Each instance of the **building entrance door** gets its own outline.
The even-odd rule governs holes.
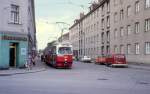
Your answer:
[[[10,50],[9,55],[10,55],[9,58],[9,66],[12,67],[16,67],[16,44],[14,43],[10,43],[10,48],[9,52]]]

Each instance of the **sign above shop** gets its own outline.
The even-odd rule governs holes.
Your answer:
[[[27,52],[26,48],[21,48],[21,55],[26,55],[27,53]]]
[[[25,37],[17,37],[5,35],[3,37],[2,35],[2,40],[12,40],[23,41],[27,41],[27,38]]]

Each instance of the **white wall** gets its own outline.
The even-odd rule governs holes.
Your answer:
[[[6,31],[13,32],[17,32],[27,34],[28,18],[28,14],[27,16],[28,12],[28,0],[1,0],[0,7],[0,21],[1,19],[0,24],[0,31],[3,31],[8,32]],[[11,4],[14,4],[19,6],[19,18],[20,16],[19,21],[20,19],[19,24],[11,24]]]

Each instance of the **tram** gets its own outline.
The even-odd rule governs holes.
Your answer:
[[[46,52],[45,57],[45,62],[48,64],[54,66],[52,67],[61,68],[72,68],[73,58],[73,54],[72,45],[68,43],[59,43],[54,45],[53,45],[50,47],[49,48],[48,52]]]

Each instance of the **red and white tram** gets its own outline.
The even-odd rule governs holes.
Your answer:
[[[51,65],[57,68],[71,68],[72,66],[73,60],[73,56],[72,45],[68,43],[58,43],[60,44],[56,44],[50,47],[48,52],[46,53],[45,57],[45,61],[46,63]]]

